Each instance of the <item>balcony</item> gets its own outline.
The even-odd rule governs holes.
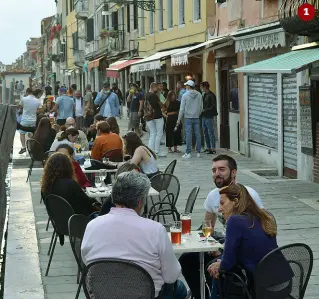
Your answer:
[[[114,30],[110,30],[100,34],[100,38],[98,42],[98,48],[99,52],[105,52],[105,51],[109,53],[115,52],[119,52],[123,50],[122,33],[122,31]]]
[[[82,66],[84,64],[85,60],[85,51],[83,50],[74,50],[73,59],[74,59],[74,63],[75,65],[79,65]]]
[[[93,41],[86,43],[85,52],[85,57],[90,57],[94,56],[98,49],[98,44],[96,40],[94,41]]]
[[[86,19],[88,18],[89,10],[89,5],[88,0],[78,0],[75,4],[75,15],[77,19]]]
[[[285,31],[292,34],[296,34],[302,36],[311,36],[319,34],[319,0],[284,0],[282,5],[279,11],[279,21],[281,25]],[[308,3],[314,6],[315,10],[315,16],[313,20],[307,22],[301,20],[298,16],[298,7],[305,3]]]

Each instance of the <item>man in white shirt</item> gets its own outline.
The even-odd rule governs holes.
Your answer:
[[[20,124],[25,127],[36,127],[37,112],[42,106],[40,100],[35,97],[34,93],[31,88],[29,88],[25,91],[27,96],[22,98],[19,105],[23,108],[22,119],[21,117],[21,122]],[[19,153],[20,154],[22,154],[26,152],[26,132],[22,130],[19,130],[20,135],[20,139],[22,147]],[[31,138],[32,134],[28,133],[29,138]]]
[[[84,110],[85,106],[84,99],[83,99],[81,91],[76,91],[74,96],[75,106],[75,113],[76,127],[78,130],[84,128]]]
[[[112,190],[112,196],[115,207],[106,215],[98,217],[89,223],[85,232],[81,247],[82,259],[86,266],[97,260],[107,258],[114,258],[132,261],[146,270],[153,279],[155,287],[155,296],[157,298],[163,286],[165,294],[161,298],[171,298],[173,291],[172,286],[167,284],[172,284],[177,280],[181,273],[181,267],[174,253],[173,248],[166,231],[162,224],[140,216],[150,188],[150,181],[145,175],[134,172],[126,172],[119,175]],[[185,298],[187,294],[186,288],[182,282],[178,280],[177,287],[177,299]]]
[[[217,213],[220,205],[220,196],[219,192],[220,188],[224,187],[236,182],[237,168],[237,163],[231,156],[225,155],[219,155],[213,159],[212,170],[212,177],[217,188],[213,189],[208,195],[204,203],[205,214],[204,219],[207,220],[211,220],[212,226],[215,226],[218,217],[223,224],[226,224],[222,216]],[[195,275],[193,274],[199,271],[199,260],[198,253],[188,253],[182,255],[179,260],[182,267],[182,272],[192,292],[192,296],[196,299],[200,299],[200,284],[199,275]],[[251,196],[260,208],[264,208],[261,200],[257,192],[253,189],[251,187],[245,186]],[[211,254],[205,254],[205,265],[219,254],[213,253]],[[206,281],[209,285],[211,282],[211,278]]]

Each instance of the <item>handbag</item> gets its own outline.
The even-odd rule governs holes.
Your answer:
[[[95,111],[95,115],[99,114],[100,112],[100,110],[103,105],[111,94],[112,92],[110,91],[107,95],[97,107],[96,105]]]

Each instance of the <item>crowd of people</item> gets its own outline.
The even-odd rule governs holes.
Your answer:
[[[176,91],[168,90],[165,84],[152,83],[147,94],[136,84],[132,84],[124,97],[116,85],[105,84],[99,93],[92,92],[89,84],[83,97],[74,84],[68,89],[61,86],[57,100],[48,94],[43,104],[39,100],[40,91],[27,89],[26,96],[21,100],[22,116],[19,125],[22,147],[20,153],[25,152],[25,135],[27,134],[40,143],[44,150],[52,152],[45,165],[41,186],[41,192],[44,197],[52,193],[61,196],[70,203],[76,213],[89,216],[93,213],[101,215],[88,224],[82,244],[82,259],[87,266],[93,261],[104,258],[118,258],[132,261],[146,269],[154,281],[156,298],[161,293],[161,299],[172,298],[174,284],[177,280],[175,292],[177,299],[185,298],[187,294],[185,285],[178,280],[182,272],[194,299],[200,299],[199,253],[185,253],[177,260],[165,228],[159,223],[140,216],[150,188],[150,179],[160,172],[157,162],[163,133],[166,132],[166,146],[170,153],[180,153],[178,148],[185,136],[186,152],[183,157],[189,160],[193,148],[192,139],[194,133],[196,142],[195,149],[198,158],[201,154],[201,127],[206,141],[206,153],[216,154],[213,119],[217,114],[215,95],[210,91],[208,82],[201,82],[202,93],[196,90],[194,81],[190,80],[185,83],[178,82]],[[252,188],[239,184],[236,179],[237,171],[236,161],[228,155],[220,155],[213,158],[212,175],[216,188],[208,194],[204,204],[205,213],[204,218],[214,227],[218,218],[226,227],[226,239],[223,251],[205,253],[205,263],[211,262],[207,272],[207,279],[212,299],[218,298],[217,284],[221,270],[234,270],[238,265],[246,271],[251,288],[254,270],[261,259],[268,253],[277,247],[276,235],[277,231],[275,220],[265,209],[257,192]],[[106,154],[112,150],[121,150],[130,162],[119,164],[111,196],[105,200],[103,206],[87,195],[84,189],[92,185],[77,162],[75,154],[77,150],[76,145],[80,145],[81,150],[91,150],[91,159],[102,161]],[[129,130],[121,138],[119,126],[117,121],[121,114],[121,104],[128,108]],[[283,262],[281,277],[283,283],[291,279],[292,274]],[[148,145],[144,144],[141,137],[147,126],[149,133]],[[183,125],[185,130],[183,137]]]

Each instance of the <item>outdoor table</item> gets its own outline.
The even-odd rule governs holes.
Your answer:
[[[205,275],[204,254],[205,252],[209,252],[216,251],[224,246],[210,236],[209,241],[209,245],[206,245],[205,238],[200,238],[198,234],[202,231],[191,231],[191,234],[187,236],[182,235],[182,245],[173,245],[174,254],[178,254],[194,252],[199,252],[200,268],[200,281],[201,299],[205,299]],[[168,233],[169,237],[170,239],[170,233]]]
[[[83,173],[87,174],[98,173],[115,173],[117,172],[117,168],[115,169],[98,169],[94,170],[90,169],[91,170],[85,169],[85,168],[82,164],[81,168],[83,172]]]
[[[111,189],[107,187],[96,188],[94,187],[87,187],[86,190],[87,195],[92,198],[100,198],[108,196],[110,193]],[[149,196],[157,196],[159,195],[158,191],[157,191],[151,187],[149,191]],[[98,190],[100,189],[101,191]]]
[[[79,156],[88,157],[91,153],[91,151],[82,151],[79,153],[75,152],[75,156]]]

